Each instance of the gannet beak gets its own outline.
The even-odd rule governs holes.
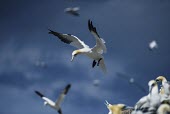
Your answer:
[[[74,59],[74,56],[72,56],[71,61],[71,63]]]
[[[104,104],[107,106],[109,105],[108,101],[106,99]]]
[[[47,104],[46,100],[44,103],[44,106],[48,105]]]

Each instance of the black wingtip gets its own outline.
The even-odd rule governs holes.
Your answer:
[[[61,107],[58,111],[59,114],[63,114],[62,113]]]
[[[88,28],[90,32],[92,31],[96,33],[98,37],[100,37],[97,32],[96,27],[94,27],[92,22],[89,18],[88,23]]]
[[[71,84],[69,84],[65,87],[64,94],[67,94],[70,88],[71,88]]]
[[[41,97],[43,97],[45,96],[38,91],[35,91],[36,94]]]
[[[50,30],[52,29],[47,29],[50,31],[47,33],[51,34],[55,31]]]
[[[90,19],[88,21],[88,28],[91,33],[91,23],[92,23]]]

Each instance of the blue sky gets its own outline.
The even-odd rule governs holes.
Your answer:
[[[62,90],[68,83],[73,84],[62,106],[63,114],[73,113],[76,114],[97,113],[99,114],[108,113],[108,110],[104,104],[104,100],[108,100],[111,104],[123,103],[132,106],[138,101],[138,99],[147,94],[131,84],[120,76],[133,77],[137,83],[147,90],[148,90],[148,81],[155,78],[160,75],[165,75],[167,79],[170,79],[170,59],[170,50],[169,46],[170,42],[170,20],[170,0],[71,0],[28,0],[6,0],[4,1],[0,0],[0,53],[0,97],[1,95],[0,110],[1,114],[28,114],[32,113],[41,114],[54,114],[58,112],[43,106],[43,102],[34,92],[34,90],[38,90],[51,99],[55,100]],[[61,42],[56,38],[48,33],[48,28],[63,33],[69,33],[78,37],[91,47],[95,45],[95,41],[88,29],[87,25],[88,19],[91,19],[99,34],[106,42],[108,52],[104,55],[106,64],[108,71],[106,75],[98,68],[91,69],[92,60],[83,56],[77,56],[73,62],[70,62],[72,52],[75,48]],[[76,17],[64,13],[64,9],[68,7],[74,7],[79,5],[80,9],[80,17]],[[148,43],[153,40],[157,40],[159,48],[153,52],[148,50]],[[36,62],[40,60],[45,62],[47,66],[45,67],[36,66]],[[101,84],[97,87],[93,86],[93,80],[99,79]]]

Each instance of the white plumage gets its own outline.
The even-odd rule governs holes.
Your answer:
[[[87,56],[92,59],[93,59],[92,67],[95,67],[97,63],[97,66],[101,66],[100,67],[105,73],[107,72],[106,67],[104,61],[104,57],[102,55],[104,52],[105,54],[107,50],[105,45],[105,41],[101,38],[100,37],[97,32],[95,27],[93,26],[92,21],[89,20],[88,22],[88,26],[89,30],[95,38],[96,40],[96,45],[92,48],[91,48],[87,45],[81,40],[77,37],[73,35],[69,34],[64,34],[56,32],[55,32],[51,30],[50,31],[49,33],[54,35],[58,37],[62,42],[69,44],[79,49],[72,52],[72,56],[71,61],[73,61],[75,56],[77,56],[79,54],[83,54]]]
[[[57,102],[55,102],[50,99],[46,97],[41,93],[39,91],[35,91],[36,94],[41,97],[44,101],[44,105],[47,105],[58,111],[59,114],[62,114],[62,109],[61,111],[60,105],[64,99],[67,93],[71,86],[72,85],[68,84],[60,95],[56,101]]]

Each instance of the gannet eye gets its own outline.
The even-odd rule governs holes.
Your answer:
[[[77,56],[77,54],[74,54],[74,56]]]
[[[156,85],[154,82],[152,85],[152,87]]]

